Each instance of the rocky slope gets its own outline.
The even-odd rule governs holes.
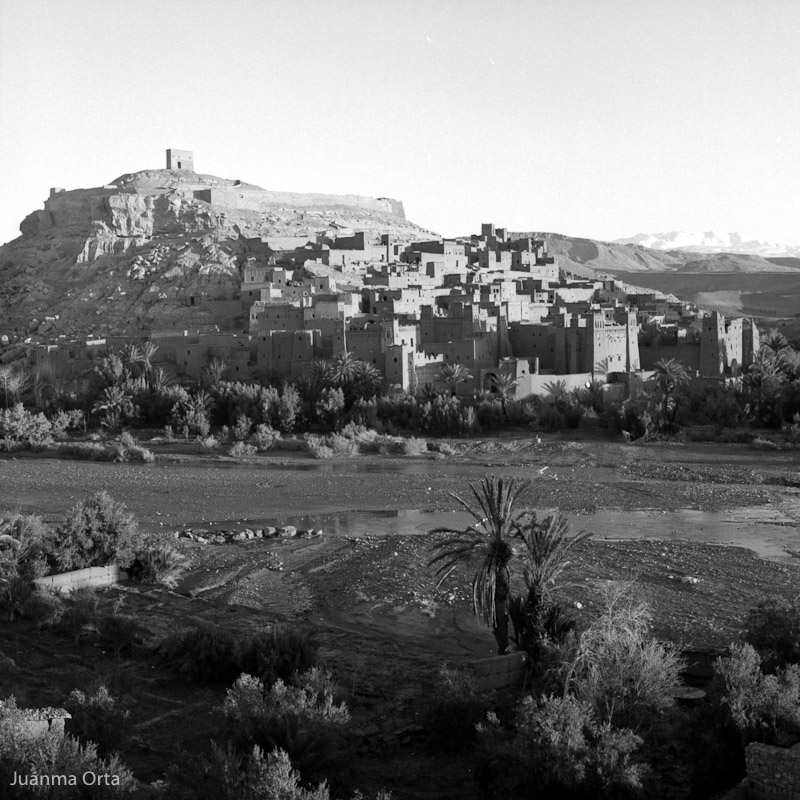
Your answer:
[[[704,273],[709,272],[795,272],[794,267],[770,261],[759,255],[741,253],[713,252],[706,253],[689,250],[657,250],[638,244],[623,244],[571,237],[550,233],[537,235],[546,237],[549,253],[559,256],[559,262],[562,267],[579,275],[591,276],[599,272],[615,273],[620,272],[671,272],[675,271]]]
[[[15,338],[28,335],[44,340],[63,334],[69,336],[136,335],[152,330],[193,328],[209,324],[233,325],[236,314],[240,267],[250,237],[315,236],[362,229],[407,238],[429,238],[434,235],[406,220],[401,202],[380,198],[270,192],[249,184],[184,171],[155,170],[123,175],[110,184],[90,189],[52,190],[42,210],[32,212],[20,225],[22,236],[0,248],[0,333]],[[231,301],[191,305],[193,296]]]

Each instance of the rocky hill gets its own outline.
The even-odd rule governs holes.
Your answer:
[[[331,235],[359,229],[409,238],[429,238],[435,235],[407,221],[401,202],[385,198],[273,192],[246,183],[183,171],[151,170],[121,176],[106,186],[68,191],[53,189],[42,210],[32,212],[20,225],[22,236],[0,248],[0,334],[50,339],[62,333],[68,336],[136,335],[153,330],[195,328],[210,324],[231,325],[235,317],[241,261],[247,250],[247,239],[266,237]],[[194,304],[195,297],[209,297],[222,302]]]

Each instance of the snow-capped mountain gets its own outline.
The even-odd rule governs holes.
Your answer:
[[[725,252],[741,254],[752,254],[764,257],[800,257],[800,245],[788,245],[746,238],[736,232],[720,233],[714,231],[698,232],[672,231],[672,232],[649,234],[638,234],[632,237],[614,240],[613,244],[634,244],[657,250],[675,250],[698,253],[712,253]]]

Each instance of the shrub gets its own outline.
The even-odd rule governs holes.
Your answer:
[[[716,660],[716,671],[725,688],[724,704],[744,744],[755,741],[778,746],[789,746],[800,738],[800,665],[793,664],[784,669],[778,669],[775,675],[765,675],[761,669],[761,660],[756,650],[749,644],[738,645],[733,644],[730,657]]]
[[[125,452],[125,460],[133,462],[148,463],[153,463],[156,459],[155,454],[150,450],[142,446],[134,445],[127,448]]]
[[[226,749],[213,743],[210,758],[186,758],[183,764],[172,767],[168,774],[170,795],[178,800],[205,800],[209,798],[224,798],[228,800],[255,800],[260,797],[266,800],[331,800],[327,786],[323,783],[315,789],[304,789],[300,783],[300,773],[293,767],[287,752],[277,749],[265,755],[262,749],[256,745],[248,753],[240,754],[229,744]],[[382,800],[391,800],[390,796],[384,796]]]
[[[214,435],[208,435],[206,436],[198,436],[197,442],[199,446],[200,452],[212,452],[217,448],[218,440]]]
[[[31,610],[30,602],[34,593],[33,579],[46,575],[48,570],[46,555],[48,547],[49,532],[41,518],[34,516],[15,515],[7,519],[0,519],[0,609],[4,611],[10,621],[16,613],[25,614],[25,609]]]
[[[255,445],[259,452],[263,452],[271,450],[280,438],[280,433],[272,428],[267,424],[261,424],[257,426],[251,438],[252,444]]]
[[[790,600],[779,598],[771,598],[762,602],[754,608],[750,609],[746,622],[746,641],[756,649],[761,657],[764,669],[769,672],[773,672],[778,668],[800,663],[800,595]]]
[[[306,445],[308,450],[315,459],[326,459],[331,458],[335,455],[333,449],[325,444],[324,445],[325,439],[317,436],[308,436],[306,440]]]
[[[233,437],[239,442],[244,442],[249,438],[253,425],[252,420],[246,414],[240,413],[236,419],[236,423],[233,429]]]
[[[131,615],[119,614],[115,609],[114,613],[99,616],[96,621],[100,646],[112,652],[115,658],[119,659],[121,655],[131,653],[138,642],[140,627],[136,618]]]
[[[297,676],[295,685],[288,685],[279,679],[268,690],[260,680],[248,675],[242,675],[228,691],[224,706],[230,737],[240,749],[249,749],[256,745],[268,752],[278,748],[285,750],[306,781],[311,781],[328,776],[339,767],[343,756],[342,739],[343,727],[349,720],[349,714],[344,704],[335,704],[334,699],[335,688],[329,673],[314,669]]]
[[[130,712],[122,708],[109,692],[105,685],[101,684],[92,695],[76,689],[71,692],[64,705],[65,709],[71,713],[71,719],[68,724],[70,732],[84,743],[95,742],[100,754],[105,756],[122,749],[129,736],[130,724]]]
[[[128,448],[136,446],[136,443],[132,435],[129,431],[123,431],[119,437],[120,443],[123,447]]]
[[[256,455],[257,451],[257,447],[254,445],[246,443],[242,441],[238,441],[229,449],[229,456],[236,458],[244,458]]]
[[[27,411],[21,403],[16,403],[12,409],[0,410],[0,438],[25,447],[38,447],[52,442],[52,426],[43,413],[33,414]]]
[[[29,593],[25,593],[18,606],[20,615],[36,623],[38,627],[53,626],[60,622],[64,612],[64,603],[59,593],[49,589],[41,588],[34,588]]]
[[[397,443],[398,448],[397,452],[404,455],[410,455],[415,456],[427,453],[428,449],[428,444],[426,440],[418,437],[409,437],[407,438],[400,438]]]
[[[298,673],[305,672],[316,665],[318,646],[312,635],[292,627],[277,625],[268,630],[257,633],[240,642],[236,655],[239,670],[260,679],[268,688],[277,680],[289,681]]]
[[[77,644],[83,632],[84,627],[95,620],[97,614],[99,599],[93,589],[86,587],[72,591],[66,600],[64,610],[61,616],[60,626],[72,635]]]
[[[345,407],[345,399],[343,390],[341,388],[325,387],[321,391],[317,400],[314,406],[314,414],[322,426],[328,429],[335,429],[341,426],[341,422]]]
[[[477,692],[474,679],[470,673],[443,665],[439,670],[437,682],[425,716],[425,723],[430,732],[432,744],[438,749],[450,751],[461,751],[473,742],[477,734],[476,725],[484,719],[488,710],[488,702],[485,697]]]
[[[162,662],[194,681],[202,683],[230,683],[240,672],[236,652],[236,643],[232,634],[226,630],[197,619],[191,627],[176,631],[161,638],[154,646],[155,652]]]
[[[680,672],[684,664],[676,651],[657,642],[649,634],[650,615],[646,604],[633,596],[630,585],[611,589],[606,598],[606,609],[578,638],[574,653],[566,672],[565,684],[579,699],[588,703],[601,724],[607,723],[617,726],[637,727],[648,724],[657,713],[673,704],[673,688],[680,683]]]
[[[546,403],[542,405],[537,419],[537,423],[541,429],[547,432],[554,432],[560,430],[564,427],[565,423],[564,418],[554,404]]]
[[[565,424],[567,428],[572,429],[578,428],[584,415],[584,409],[578,402],[572,402],[565,405],[561,412]]]
[[[630,730],[599,723],[590,704],[569,695],[563,697],[525,698],[517,709],[513,733],[503,732],[495,716],[489,715],[487,724],[481,726],[477,756],[476,781],[486,798],[533,797],[557,800],[564,798],[622,798],[635,796],[640,788],[644,767],[632,761],[633,754],[643,741]]]
[[[170,588],[175,588],[184,569],[185,556],[169,542],[163,541],[138,551],[132,572],[142,583],[156,583],[164,585]]]
[[[80,502],[68,512],[65,522],[58,526],[56,533],[56,545],[53,556],[59,569],[66,571],[93,566],[101,566],[114,562],[126,566],[134,561],[137,550],[141,549],[142,540],[137,521],[127,510],[124,504],[116,502],[107,492],[101,491],[87,500]]]

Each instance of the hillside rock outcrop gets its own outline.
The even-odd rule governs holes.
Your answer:
[[[250,184],[186,171],[150,170],[123,175],[105,186],[67,191],[53,188],[42,210],[33,211],[19,224],[22,236],[0,248],[0,333],[16,337],[39,334],[49,340],[55,336],[138,335],[154,330],[195,328],[213,324],[229,330],[242,323],[237,319],[240,271],[248,239],[293,236],[315,241],[317,236],[362,230],[408,238],[430,238],[433,234],[407,221],[401,202],[384,198],[272,192]]]

